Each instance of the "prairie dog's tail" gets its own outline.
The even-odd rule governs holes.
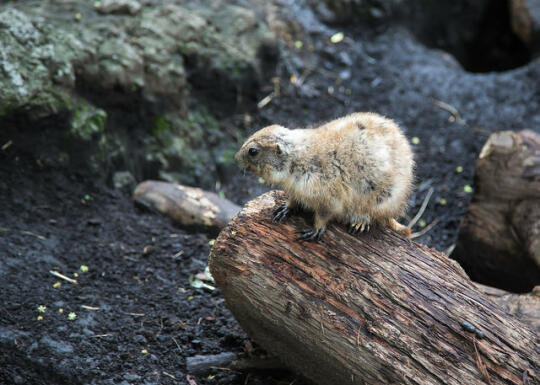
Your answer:
[[[389,226],[395,231],[402,236],[408,239],[410,238],[411,234],[411,230],[410,228],[399,223],[393,218],[392,217],[389,221]]]

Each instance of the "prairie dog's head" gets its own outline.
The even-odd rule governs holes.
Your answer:
[[[252,172],[261,177],[267,182],[272,183],[279,183],[286,171],[285,167],[288,159],[288,153],[290,144],[285,140],[289,129],[278,125],[271,125],[258,131],[248,138],[234,157],[237,164],[243,169]]]

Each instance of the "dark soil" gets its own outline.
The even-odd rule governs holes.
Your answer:
[[[0,217],[2,297],[0,308],[0,383],[37,384],[113,384],[120,383],[171,384],[186,383],[185,358],[198,354],[213,354],[225,351],[242,352],[246,337],[225,307],[218,290],[212,292],[191,288],[188,277],[206,269],[209,238],[204,234],[189,234],[171,224],[169,220],[137,209],[129,198],[104,186],[94,184],[88,176],[62,168],[54,162],[54,154],[36,154],[25,151],[24,138],[14,135],[14,144],[0,154],[0,196],[3,204]],[[223,384],[244,383],[246,375],[225,371],[216,371],[214,376],[197,378],[199,384]],[[251,375],[250,383],[280,384],[280,376],[266,380],[266,374]],[[57,271],[71,278],[78,272],[76,285],[53,276],[49,271]],[[42,148],[54,149],[55,145],[44,140]],[[289,383],[295,378],[285,375],[283,383]],[[71,312],[76,314],[74,321],[67,318]],[[82,265],[89,267],[87,273],[80,270]],[[38,310],[38,306],[46,306],[44,313]]]
[[[211,237],[203,233],[189,233],[173,225],[169,220],[136,208],[130,198],[99,183],[82,168],[69,168],[58,159],[60,144],[54,141],[54,127],[45,127],[39,136],[19,126],[0,131],[0,146],[11,140],[13,144],[0,151],[0,276],[2,280],[0,308],[0,384],[188,384],[185,361],[188,356],[232,351],[245,354],[247,338],[225,307],[219,292],[191,288],[188,276],[205,270]],[[473,184],[474,162],[490,131],[539,127],[540,73],[538,62],[508,72],[477,75],[464,72],[453,58],[443,52],[430,50],[415,41],[405,30],[386,28],[369,32],[350,28],[344,31],[351,37],[338,45],[328,43],[328,38],[334,31],[323,25],[306,23],[305,48],[283,56],[278,72],[282,91],[267,106],[230,116],[223,111],[223,127],[247,124],[252,132],[270,121],[297,128],[312,125],[355,111],[375,111],[398,120],[410,138],[416,137],[417,183],[408,217],[415,215],[430,186],[435,192],[422,218],[427,225],[437,220],[436,226],[418,240],[442,251],[452,247],[470,195],[463,188]],[[240,373],[216,369],[207,375],[194,377],[196,384],[301,384],[301,380],[288,373]],[[228,198],[241,204],[265,190],[254,178],[226,169],[230,176],[220,181]],[[466,124],[435,103],[438,99],[455,107]],[[49,273],[55,270],[71,278],[78,272],[77,286]],[[302,84],[290,82],[291,71],[304,78]],[[261,98],[271,92],[272,84],[260,91]],[[76,313],[74,321],[67,318],[70,313]],[[88,266],[87,273],[80,270],[82,265]]]

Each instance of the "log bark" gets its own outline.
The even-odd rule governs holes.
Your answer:
[[[530,131],[513,132],[503,131],[491,135],[481,152],[476,166],[475,191],[461,225],[455,250],[452,255],[464,268],[471,278],[477,282],[515,292],[528,292],[535,286],[540,285],[540,135]]]
[[[304,218],[295,216],[280,224],[271,223],[272,211],[284,201],[284,193],[270,192],[248,203],[220,234],[211,251],[210,268],[216,283],[222,291],[228,307],[248,334],[270,353],[282,359],[285,365],[319,384],[539,384],[540,359],[538,334],[530,327],[504,311],[470,281],[459,266],[444,254],[401,238],[390,230],[377,228],[359,236],[351,236],[340,225],[331,225],[320,243],[303,243],[295,241],[297,231],[307,226]],[[485,337],[481,339],[461,327],[465,320],[484,333]]]

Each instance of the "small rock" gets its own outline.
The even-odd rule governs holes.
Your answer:
[[[101,219],[97,218],[92,218],[88,219],[87,223],[94,226],[98,226],[102,224]]]
[[[144,336],[140,335],[136,335],[133,339],[134,342],[140,344],[145,344],[147,343],[147,339]]]
[[[132,373],[127,373],[122,377],[126,380],[129,381],[136,381],[140,379],[141,377],[139,375]]]
[[[97,8],[98,12],[105,14],[123,14],[134,15],[138,13],[141,9],[141,5],[138,1],[132,0],[101,0],[100,4]]]
[[[40,344],[46,345],[57,353],[62,354],[72,353],[74,349],[73,349],[72,345],[66,342],[62,341],[57,341],[53,340],[49,337],[44,337],[40,340]]]
[[[136,185],[136,181],[133,175],[128,171],[118,171],[113,174],[113,185],[116,190],[122,191],[127,193],[131,193]]]

